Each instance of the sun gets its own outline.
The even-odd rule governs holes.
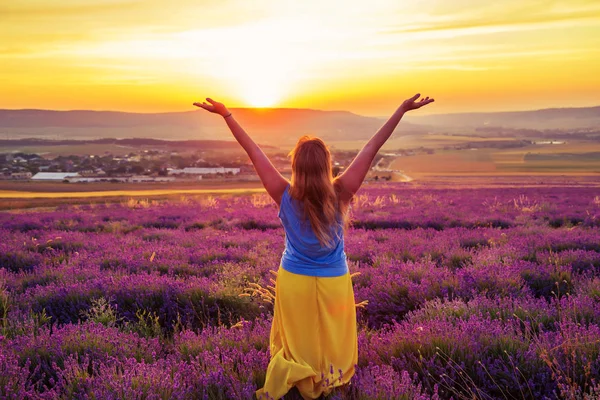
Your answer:
[[[255,47],[250,55],[248,55],[243,63],[232,63],[238,66],[233,74],[232,82],[235,87],[233,88],[238,95],[248,106],[260,108],[274,106],[281,101],[289,89],[288,85],[289,81],[286,76],[289,69],[275,51],[273,51],[267,47]]]
[[[246,106],[259,108],[272,107],[292,101],[299,93],[308,89],[304,83],[308,82],[319,60],[319,53],[307,38],[319,38],[323,32],[316,26],[307,31],[306,25],[292,19],[271,18],[231,27],[190,31],[180,35],[180,43],[184,43],[189,52],[189,57],[192,61],[190,71],[211,77],[212,85],[221,86],[231,99],[235,99]],[[202,43],[201,54],[198,49],[197,43]],[[208,37],[219,39],[214,41],[207,41]],[[187,44],[192,43],[193,47]]]
[[[251,81],[241,85],[240,91],[244,101],[248,105],[255,108],[263,108],[275,106],[281,98],[281,94],[275,82],[265,80],[251,79]]]
[[[285,39],[291,35],[290,27],[282,26],[280,22],[274,21],[263,21],[220,32],[217,36],[227,45],[220,44],[219,50],[214,52],[211,62],[211,69],[216,79],[225,83],[231,93],[249,107],[273,107],[289,97],[297,83],[301,68],[310,58],[303,53],[295,52],[289,46],[289,40]],[[226,47],[227,51],[221,49]]]
[[[277,105],[288,95],[290,79],[286,78],[288,69],[274,53],[262,48],[255,49],[251,54],[246,54],[245,60],[233,58],[222,63],[219,69],[220,74],[227,83],[229,90],[247,106],[257,108],[272,107]]]

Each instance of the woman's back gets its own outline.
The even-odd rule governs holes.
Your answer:
[[[289,192],[290,186],[288,185],[283,194],[278,215],[283,225],[286,234],[284,250],[281,261],[281,266],[288,271],[298,274],[323,277],[333,277],[345,275],[348,271],[344,249],[343,222],[338,212],[337,223],[331,227],[332,246],[323,246],[311,227],[310,221],[305,217],[302,202],[291,197]]]

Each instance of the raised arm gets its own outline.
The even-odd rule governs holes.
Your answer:
[[[387,121],[366,144],[360,151],[348,167],[338,178],[342,185],[347,198],[344,200],[349,200],[357,192],[364,180],[377,153],[391,135],[403,116],[406,112],[420,108],[434,101],[428,97],[424,98],[419,101],[415,101],[421,96],[417,94],[411,98],[406,100],[402,104]]]
[[[207,97],[208,105],[206,102],[198,103],[194,103],[195,106],[202,108],[210,112],[218,114],[222,116],[226,122],[234,137],[247,153],[253,164],[260,178],[263,185],[268,193],[274,200],[278,204],[280,204],[281,199],[288,182],[273,165],[262,150],[243,129],[224,105]]]

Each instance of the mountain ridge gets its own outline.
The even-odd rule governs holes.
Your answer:
[[[198,109],[193,110],[155,113],[134,113],[123,111],[97,110],[50,110],[34,109],[0,109],[0,135],[19,138],[32,137],[44,138],[53,137],[64,139],[87,139],[111,137],[120,138],[151,138],[173,140],[219,140],[229,135],[228,128],[219,117]],[[385,121],[385,117],[364,116],[345,110],[325,110],[298,108],[230,108],[240,123],[260,141],[286,144],[295,142],[299,135],[310,134],[334,141],[369,139]],[[564,129],[595,128],[600,127],[600,106],[587,107],[574,107],[552,108],[524,111],[479,112],[422,115],[410,114],[403,119],[397,129],[404,134],[423,134],[431,132],[466,130],[483,127],[523,128],[538,129]]]
[[[557,128],[580,127],[591,125],[600,126],[600,106],[592,106],[588,107],[559,107],[538,109],[534,110],[518,111],[476,112],[436,114],[432,114],[423,116],[408,116],[407,119],[415,123],[419,120],[428,125],[475,126],[497,125],[508,127],[550,129],[558,126],[553,126],[545,122],[560,120],[564,122]],[[577,127],[577,120],[579,120],[583,123]]]

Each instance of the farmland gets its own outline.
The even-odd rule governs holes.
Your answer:
[[[600,394],[600,211],[600,178],[590,176],[577,178],[472,178],[467,185],[438,178],[410,183],[369,183],[357,195],[352,206],[352,224],[346,235],[346,252],[353,277],[359,324],[359,361],[351,386],[332,392],[331,399],[509,399],[598,398]],[[284,232],[277,218],[277,207],[266,194],[245,192],[109,202],[68,204],[57,199],[51,209],[0,213],[0,398],[203,398],[207,399],[250,398],[263,383],[269,356],[269,332],[272,315],[272,286],[283,248]]]
[[[436,149],[435,154],[418,154],[408,157],[397,157],[389,161],[389,168],[403,171],[410,176],[419,177],[444,174],[462,176],[474,174],[499,175],[521,174],[526,175],[561,174],[600,174],[600,147],[597,143],[580,142],[564,144],[533,144],[515,148],[474,147],[466,149]],[[461,145],[458,141],[453,145]],[[478,143],[471,140],[471,144]],[[487,142],[482,141],[482,146]]]

